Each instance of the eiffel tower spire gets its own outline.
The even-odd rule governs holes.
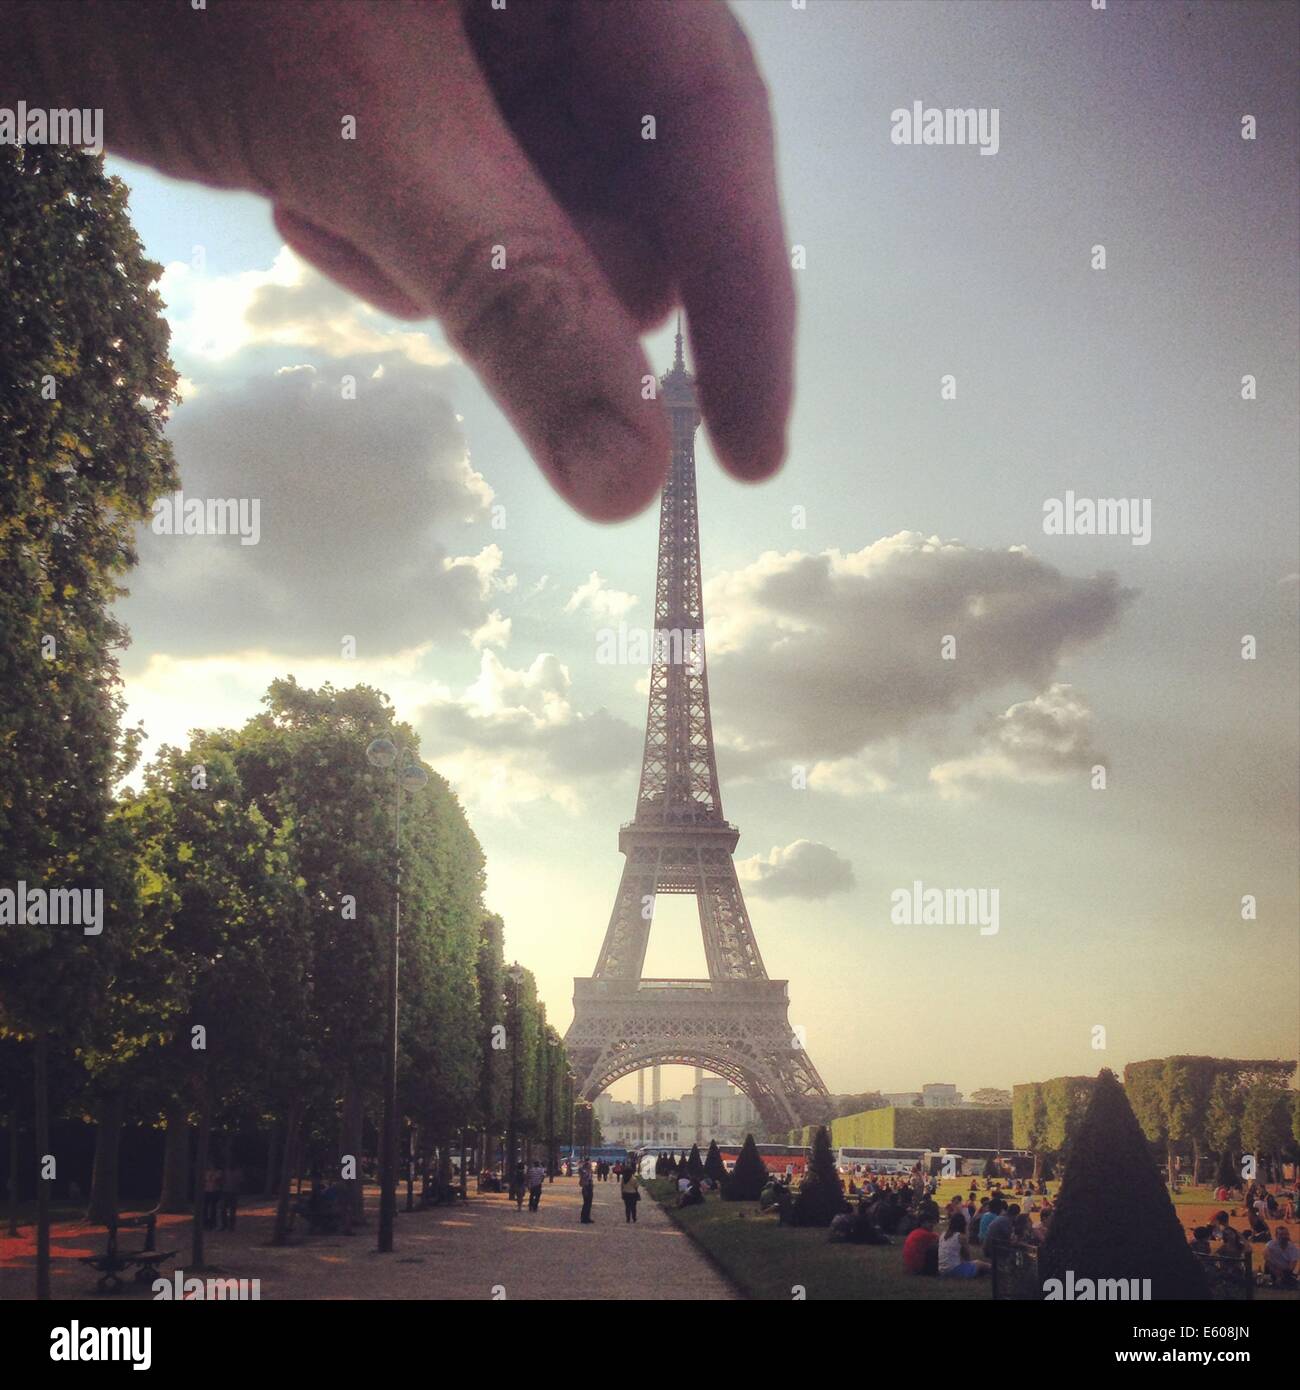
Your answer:
[[[619,832],[625,866],[594,975],[575,981],[575,1017],[566,1039],[585,1096],[592,1098],[620,1076],[650,1065],[674,1062],[704,1067],[730,1079],[749,1095],[772,1128],[802,1123],[825,1109],[826,1088],[789,1026],[787,982],[768,980],[732,860],[740,833],[723,816],[711,721],[705,647],[694,437],[700,421],[694,378],[685,365],[679,315],[673,366],[660,379],[660,396],[671,420],[673,454],[661,502],[655,598],[655,630],[642,767],[634,816]],[[696,897],[708,971],[708,980],[645,980],[642,975],[656,897],[663,892]]]

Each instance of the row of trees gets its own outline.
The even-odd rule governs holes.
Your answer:
[[[0,226],[6,251],[0,311],[0,384],[7,428],[0,434],[0,885],[22,895],[78,888],[104,895],[101,932],[0,912],[0,1108],[10,1133],[11,1223],[16,1221],[18,1133],[30,1132],[37,1162],[37,1294],[49,1295],[49,1203],[60,1162],[51,1140],[51,1120],[87,1118],[98,1127],[89,1207],[101,1221],[115,1215],[123,1127],[152,1126],[166,1133],[159,1193],[167,1211],[191,1202],[192,1176],[229,1152],[213,1138],[256,1135],[281,1183],[280,1231],[285,1229],[290,1176],[318,1163],[349,1185],[346,1211],[361,1216],[360,1170],[383,1068],[386,970],[397,876],[391,782],[364,755],[372,738],[389,737],[418,756],[418,740],[372,688],[308,690],[280,679],[243,729],[195,732],[186,748],[162,748],[135,791],[114,792],[138,764],[142,730],[124,729],[117,654],[128,638],[110,611],[134,559],[134,529],[179,481],[164,428],[178,383],[155,285],[162,268],[146,259],[127,215],[125,186],[104,174],[101,160],[73,150],[0,147]],[[406,797],[400,828],[402,926],[398,1102],[417,1150],[448,1170],[452,1136],[472,1125],[485,1149],[508,1129],[551,1150],[569,1134],[572,1097],[567,1061],[528,972],[506,968],[501,921],[483,910],[483,854],[450,787],[436,775]],[[202,1230],[196,1211],[192,1264],[202,1264]]]
[[[1242,1155],[1251,1155],[1262,1174],[1283,1161],[1300,1157],[1300,1093],[1287,1087],[1296,1063],[1283,1060],[1245,1060],[1190,1056],[1176,1056],[1129,1064],[1124,1071],[1124,1093],[1147,1140],[1162,1147],[1171,1186],[1181,1157],[1188,1158],[1193,1182],[1200,1181],[1203,1159],[1210,1154],[1218,1158],[1220,1179],[1240,1181]],[[1079,1076],[1018,1085],[1012,1091],[1013,1146],[1034,1152],[1036,1178],[1044,1161],[1055,1163],[1066,1159],[1096,1085],[1095,1077]]]

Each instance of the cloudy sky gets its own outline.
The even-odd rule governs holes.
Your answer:
[[[1297,1055],[1297,644],[1298,588],[1295,10],[1234,4],[899,4],[766,0],[738,6],[772,90],[790,243],[802,247],[798,395],[786,470],[757,489],[729,480],[698,439],[710,684],[726,815],[740,827],[739,866],[768,972],[791,981],[791,1015],[831,1090],[1001,1085],[1175,1052]],[[292,258],[258,199],[181,185],[117,160],[146,249],[158,261],[185,397],[170,426],[188,496],[260,498],[261,538],[141,536],[141,562],[121,611],[135,637],[124,663],[130,709],[158,744],[197,726],[242,723],[272,677],[379,685],[420,730],[426,757],[456,785],[488,855],[490,904],[506,917],[509,952],[534,969],[554,1023],[568,1026],[573,977],[594,967],[621,870],[616,828],[632,814],[645,710],[645,670],[602,659],[601,633],[651,622],[657,514],[605,529],[577,517],[550,491],[500,413],[433,324],[400,324],[374,312]],[[999,151],[892,144],[890,112],[913,104],[999,109]],[[914,883],[999,891],[999,929],[891,923],[891,894]],[[1044,502],[1075,497],[1149,499],[1151,537],[1044,534]],[[645,973],[705,973],[692,900],[661,897]],[[650,342],[661,368],[672,356],[669,325]]]

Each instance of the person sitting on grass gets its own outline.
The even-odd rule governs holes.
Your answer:
[[[1264,1244],[1269,1242],[1270,1233],[1266,1222],[1257,1211],[1252,1210],[1248,1216],[1250,1231],[1247,1238],[1251,1243]]]
[[[1207,1255],[1212,1253],[1211,1240],[1213,1233],[1213,1227],[1201,1225],[1193,1229],[1190,1248],[1194,1253]]]
[[[682,1208],[704,1204],[704,1196],[698,1179],[684,1178],[685,1188],[681,1190],[676,1204],[678,1208]]]
[[[1000,1195],[994,1195],[987,1208],[981,1211],[977,1233],[977,1237],[981,1245],[986,1245],[989,1237],[989,1232],[995,1220],[1002,1215],[1005,1209],[1005,1204]]]
[[[935,1229],[939,1216],[937,1205],[930,1200],[924,1204],[919,1212],[920,1224],[909,1233],[903,1245],[902,1260],[904,1270],[909,1274],[923,1276],[938,1276],[938,1238]]]
[[[1264,1252],[1264,1272],[1269,1284],[1276,1287],[1293,1288],[1297,1287],[1297,1265],[1300,1260],[1300,1247],[1290,1241],[1288,1228],[1280,1224],[1276,1229],[1275,1238],[1268,1243]]]
[[[1221,1210],[1215,1214],[1214,1221],[1213,1234],[1221,1243],[1218,1254],[1222,1256],[1239,1257],[1243,1252],[1245,1247],[1241,1234],[1230,1225],[1227,1211]]]
[[[966,1237],[966,1222],[963,1215],[958,1214],[950,1218],[945,1236],[938,1243],[938,1270],[940,1277],[959,1278],[977,1278],[991,1270],[989,1262],[972,1259]]]

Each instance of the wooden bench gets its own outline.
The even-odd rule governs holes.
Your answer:
[[[332,1234],[338,1232],[343,1223],[343,1211],[341,1201],[314,1205],[299,1198],[291,1207],[291,1216],[300,1216],[307,1221],[310,1234]]]
[[[95,1269],[100,1275],[96,1288],[99,1293],[118,1293],[124,1285],[121,1274],[135,1266],[134,1281],[141,1284],[151,1283],[160,1277],[159,1265],[175,1257],[176,1251],[160,1251],[156,1249],[156,1220],[158,1213],[156,1209],[136,1217],[115,1217],[107,1223],[107,1241],[104,1255],[80,1256],[80,1261]],[[120,1252],[117,1247],[118,1228],[144,1229],[144,1245],[140,1250]]]

